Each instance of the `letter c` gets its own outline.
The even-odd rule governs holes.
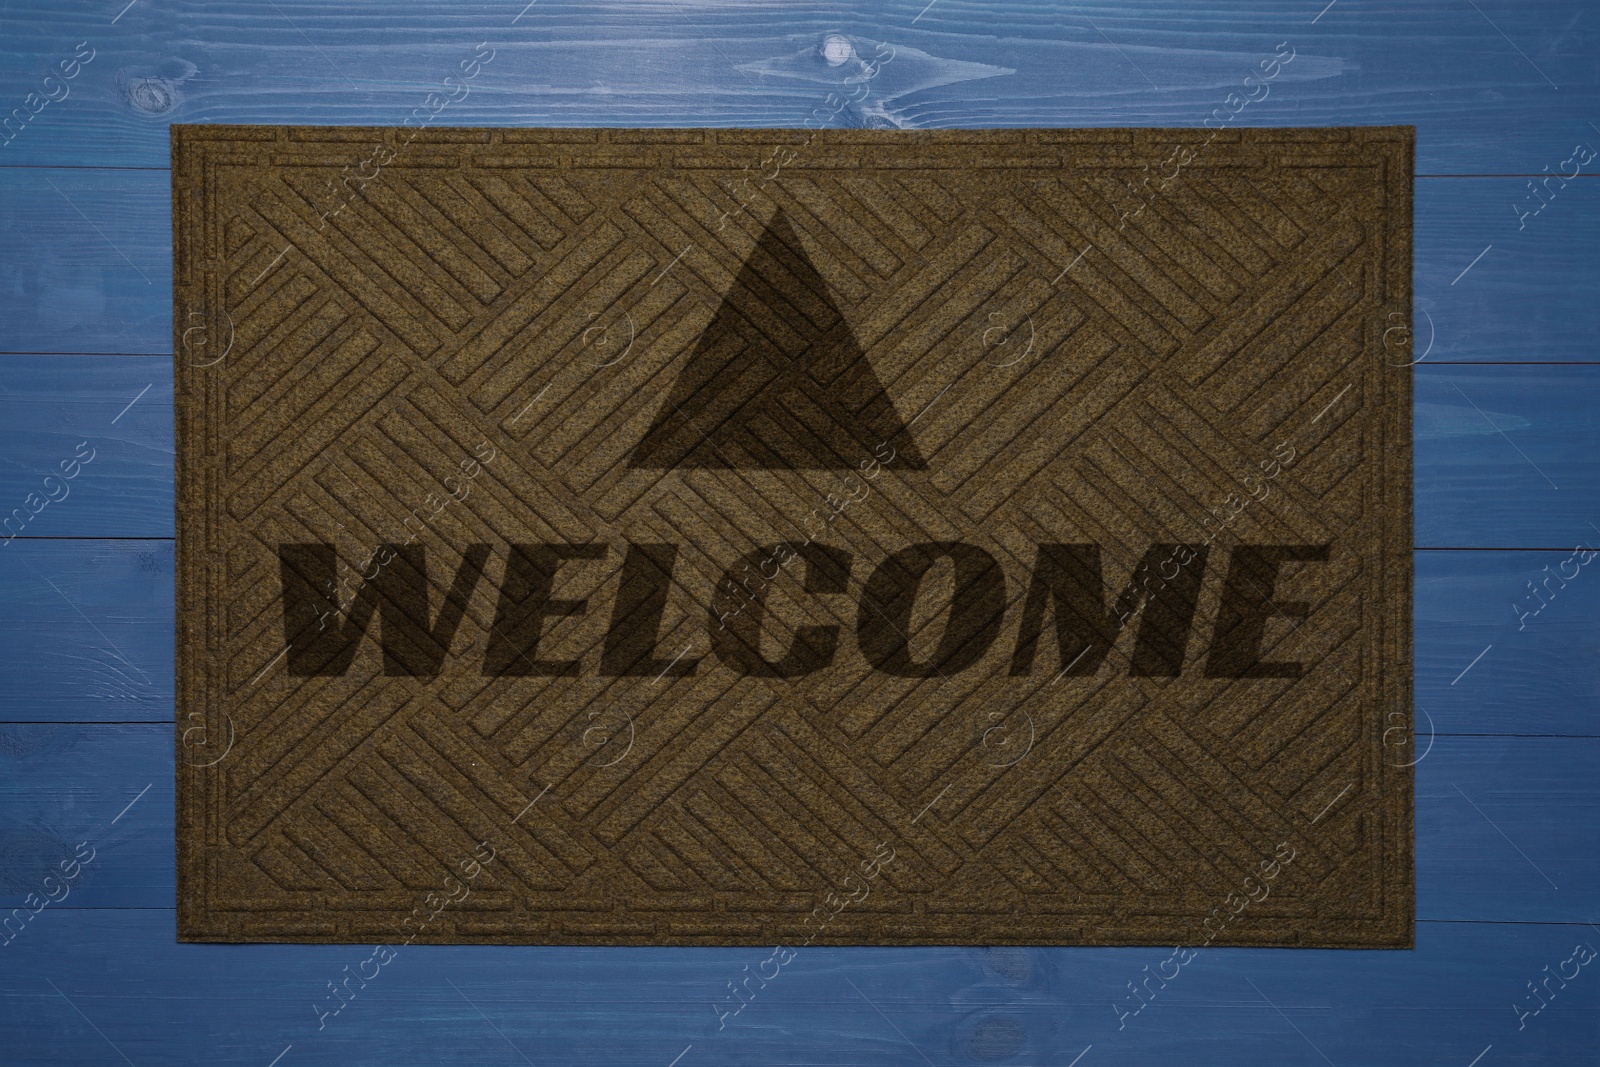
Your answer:
[[[760,644],[769,584],[763,584],[738,614],[720,619],[713,610],[710,621],[721,624],[710,628],[713,652],[727,665],[744,674],[759,677],[796,678],[830,665],[837,651],[838,626],[807,625],[796,628],[790,646],[781,660],[772,663],[761,655]],[[812,541],[800,546],[796,552],[806,563],[804,591],[814,594],[838,594],[846,591],[852,555],[844,550]],[[724,575],[724,581],[733,581],[735,573],[774,557],[782,546],[766,546],[751,551]]]

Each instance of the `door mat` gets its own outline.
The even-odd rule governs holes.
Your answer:
[[[626,129],[405,129],[173,126],[178,482],[178,927],[181,940],[579,944],[1111,944],[1402,947],[1412,944],[1410,377],[1411,129],[862,131]]]

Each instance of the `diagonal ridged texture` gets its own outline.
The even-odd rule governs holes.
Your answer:
[[[1399,745],[1411,727],[1411,130],[490,130],[173,126],[178,482],[178,933],[182,940],[586,944],[1238,944],[1403,948],[1412,940],[1412,772]]]

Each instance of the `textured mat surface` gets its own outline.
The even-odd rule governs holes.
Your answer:
[[[178,936],[207,941],[479,941],[592,944],[1244,944],[1406,947],[1412,927],[1410,308],[1411,130],[1061,131],[461,130],[173,126],[178,476]]]

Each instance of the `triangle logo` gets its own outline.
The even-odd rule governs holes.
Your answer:
[[[641,469],[696,468],[785,470],[854,470],[886,442],[895,449],[901,469],[926,469],[927,465],[856,338],[783,213],[773,216],[678,376],[651,425],[630,456],[627,466]]]

